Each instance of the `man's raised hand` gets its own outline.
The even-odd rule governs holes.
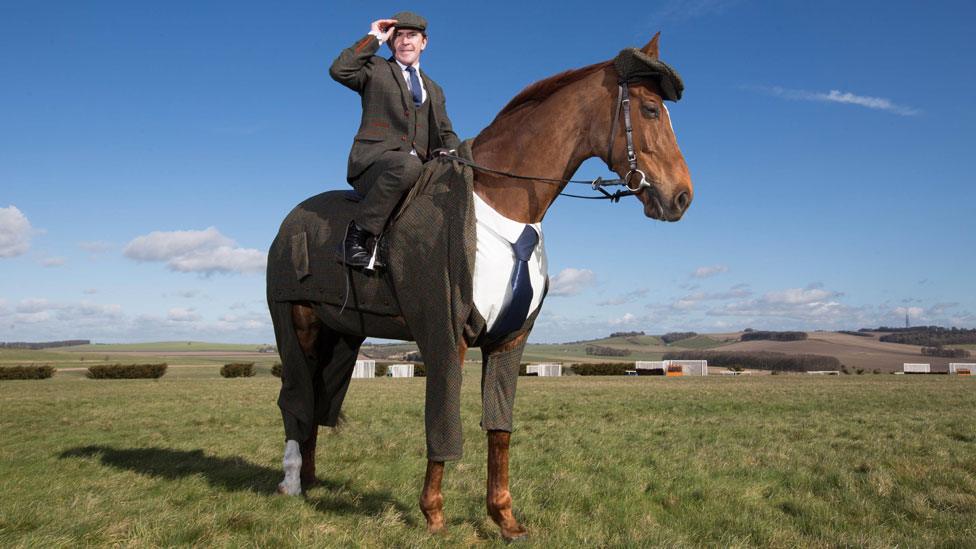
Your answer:
[[[381,19],[373,22],[372,21],[370,33],[376,35],[381,42],[387,40],[395,30],[395,25],[398,21],[395,19]]]

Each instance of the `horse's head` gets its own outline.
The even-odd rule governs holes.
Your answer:
[[[643,205],[645,216],[666,221],[678,221],[690,205],[694,194],[690,174],[678,144],[664,100],[677,101],[681,96],[683,85],[680,78],[670,67],[659,60],[658,33],[641,49],[624,50],[614,61],[613,66],[616,78],[627,82],[630,100],[630,114],[633,132],[633,142],[636,170],[632,170],[633,163],[628,157],[624,113],[619,113],[613,131],[611,156],[608,163],[629,185]],[[617,85],[612,96],[617,97]]]

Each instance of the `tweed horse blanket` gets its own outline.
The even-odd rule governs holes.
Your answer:
[[[472,346],[483,343],[485,322],[473,304],[473,278],[476,248],[476,223],[473,202],[473,169],[456,162],[443,159],[429,162],[384,236],[388,243],[387,270],[372,274],[340,265],[335,256],[358,204],[349,200],[347,191],[331,191],[312,197],[301,203],[285,218],[268,254],[268,299],[277,325],[287,320],[275,305],[295,301],[311,302],[328,327],[343,334],[415,340],[422,353],[427,373],[425,420],[429,458],[441,461],[461,458],[460,389],[460,358],[457,345],[462,339]],[[334,425],[345,389],[331,405],[317,406],[311,376],[299,359],[287,360],[285,349],[298,349],[293,331],[276,330],[283,367],[283,384],[278,403],[283,412],[295,415],[309,435],[316,425]],[[511,428],[511,404],[514,398],[514,379],[501,390],[489,387],[488,391],[500,394],[501,410],[483,410],[484,428]],[[459,146],[458,155],[471,159],[470,140]],[[504,357],[506,364],[514,360],[517,377],[517,357]],[[499,416],[504,419],[498,424],[484,421]],[[536,314],[532,314],[523,327],[531,327]]]

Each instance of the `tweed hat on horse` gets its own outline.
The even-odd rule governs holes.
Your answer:
[[[658,84],[661,90],[663,99],[677,102],[681,98],[684,87],[682,79],[672,67],[657,59],[652,58],[637,48],[629,48],[621,51],[614,60],[614,65],[621,82],[631,82],[646,78],[654,79]]]
[[[417,30],[426,35],[426,31],[427,23],[426,19],[421,16],[411,12],[404,11],[396,14],[391,18],[398,21],[395,25],[397,29],[412,29]]]

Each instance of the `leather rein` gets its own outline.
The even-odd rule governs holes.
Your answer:
[[[585,199],[607,199],[614,203],[619,202],[620,198],[634,195],[646,188],[652,187],[644,172],[638,168],[633,139],[633,130],[630,109],[630,96],[627,82],[623,81],[618,84],[618,96],[612,121],[606,162],[609,169],[613,172],[613,148],[618,121],[622,110],[623,114],[629,170],[624,178],[606,179],[600,177],[590,180],[559,179],[519,175],[482,166],[471,160],[452,154],[447,154],[440,157],[461,163],[477,170],[516,179],[538,181],[561,184],[568,183],[590,185],[593,190],[601,192],[603,196],[585,196],[560,192],[561,196]],[[618,190],[612,193],[603,188],[623,185],[627,190]],[[635,186],[630,185],[635,176],[641,176]]]

